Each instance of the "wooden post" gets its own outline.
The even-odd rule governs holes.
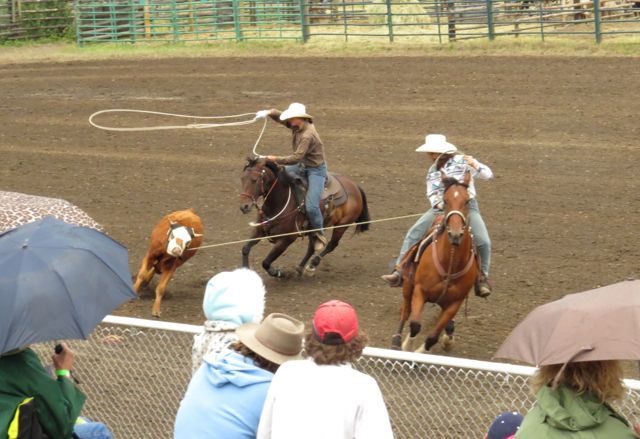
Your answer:
[[[456,36],[456,28],[455,21],[456,23],[455,14],[455,4],[453,0],[448,0],[447,3],[448,25],[448,36],[450,41],[455,40]]]

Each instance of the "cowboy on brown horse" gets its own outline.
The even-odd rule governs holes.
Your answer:
[[[286,156],[266,156],[265,158],[280,165],[285,165],[286,172],[293,180],[292,188],[298,205],[304,203],[310,229],[317,229],[315,236],[315,250],[318,252],[323,250],[327,243],[323,228],[323,218],[320,206],[321,197],[328,176],[323,143],[317,132],[311,116],[307,114],[305,106],[299,103],[293,103],[283,113],[275,109],[258,111],[255,117],[262,118],[268,117],[292,130],[292,144],[293,154]],[[306,178],[308,183],[308,188],[305,195],[300,180]]]
[[[491,288],[488,281],[491,253],[491,243],[488,232],[479,210],[473,178],[489,180],[494,176],[489,167],[470,156],[457,153],[456,146],[448,142],[445,136],[440,134],[430,134],[426,136],[425,143],[416,149],[417,152],[427,152],[433,163],[427,173],[427,196],[431,204],[431,208],[425,212],[409,230],[405,236],[393,273],[381,277],[392,286],[400,286],[402,282],[401,263],[406,252],[415,244],[420,241],[431,227],[435,217],[441,214],[443,209],[443,203],[444,186],[442,182],[441,173],[462,182],[468,170],[472,177],[469,187],[469,221],[473,234],[475,245],[480,258],[481,272],[475,287],[476,296],[485,297],[491,295]]]

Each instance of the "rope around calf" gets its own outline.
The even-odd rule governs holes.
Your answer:
[[[329,230],[354,226],[384,222],[403,219],[421,216],[424,214],[422,213],[415,214],[412,214],[366,221],[349,223],[350,224],[331,226],[322,228],[312,229],[267,236],[246,239],[201,246],[199,247],[190,248],[190,250],[195,250],[218,247],[222,246],[239,244],[257,241],[266,240],[288,236],[297,235],[302,235],[317,232],[323,230]]]

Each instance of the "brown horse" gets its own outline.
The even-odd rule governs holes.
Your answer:
[[[446,332],[443,342],[445,350],[451,349],[454,329],[454,317],[476,281],[479,271],[471,235],[467,222],[469,196],[467,191],[471,176],[466,173],[463,183],[442,173],[442,179],[445,189],[443,197],[444,205],[444,215],[442,221],[434,226],[432,241],[419,256],[418,263],[413,262],[420,249],[420,242],[411,248],[403,259],[403,303],[401,307],[401,317],[398,333],[392,338],[392,347],[400,348],[401,334],[407,319],[411,316],[410,331],[402,345],[403,350],[413,350],[416,338],[421,329],[420,321],[425,302],[437,304],[441,309],[435,328],[427,337],[424,345],[419,348],[418,352],[428,351],[438,340],[444,328]]]
[[[249,158],[241,176],[242,190],[240,197],[240,210],[246,214],[255,206],[258,211],[258,220],[252,239],[290,233],[295,234],[268,239],[275,245],[262,262],[263,267],[272,277],[285,277],[285,273],[271,264],[298,238],[304,236],[303,230],[306,217],[296,205],[290,180],[283,168],[270,161]],[[298,274],[306,272],[312,275],[324,256],[334,250],[347,229],[347,225],[356,222],[367,222],[370,218],[365,193],[358,185],[346,177],[334,175],[346,192],[346,202],[334,207],[331,202],[321,202],[325,226],[346,226],[333,229],[330,240],[322,252],[311,259],[314,253],[314,239],[309,239],[307,252],[297,268]],[[251,250],[260,240],[256,239],[247,243],[242,249],[243,267],[249,267],[249,255]],[[356,228],[356,233],[368,230],[369,224],[358,224]]]

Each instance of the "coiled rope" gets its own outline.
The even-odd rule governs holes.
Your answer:
[[[95,112],[89,118],[89,123],[96,128],[109,131],[124,132],[131,132],[150,131],[180,129],[203,129],[233,126],[240,126],[252,124],[259,120],[254,113],[246,113],[234,115],[222,116],[199,116],[178,114],[161,112],[144,110],[126,109],[107,109]],[[219,123],[194,123],[182,125],[168,125],[141,127],[112,127],[96,124],[93,119],[97,116],[106,113],[141,113],[182,118],[199,119],[231,119],[252,116],[251,119],[239,121]],[[265,118],[261,131],[256,141],[252,150],[255,156],[262,157],[256,150],[266,129],[267,119]]]

